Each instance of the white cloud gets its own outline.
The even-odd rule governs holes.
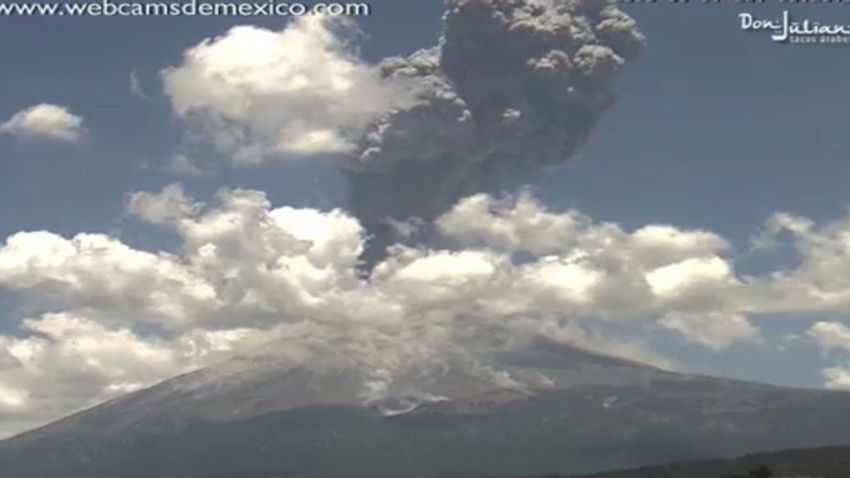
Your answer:
[[[588,305],[594,300],[593,293],[607,278],[603,271],[592,266],[590,264],[563,258],[550,257],[526,268],[527,280],[531,290],[549,291],[559,297],[558,302],[565,305],[571,303],[578,305]]]
[[[66,142],[78,142],[85,136],[85,130],[82,118],[71,113],[67,108],[46,103],[42,103],[25,109],[15,114],[8,120],[0,125],[0,133],[7,134],[26,140],[40,140]]]
[[[727,241],[716,234],[701,230],[695,230],[685,231],[670,225],[649,225],[636,230],[631,237],[631,247],[648,263],[660,266],[674,261],[697,257],[713,257],[730,251],[731,247]]]
[[[836,366],[832,367],[829,367],[824,370],[822,374],[824,378],[826,387],[831,389],[844,390],[850,390],[850,366]]]
[[[574,209],[559,213],[550,211],[526,192],[513,199],[496,200],[486,195],[476,195],[463,200],[453,209],[437,220],[437,228],[446,237],[468,246],[484,247],[508,253],[521,251],[544,256],[520,268],[523,292],[511,305],[512,309],[532,301],[531,309],[547,307],[554,311],[570,310],[611,318],[626,316],[659,316],[671,310],[690,311],[724,307],[741,285],[735,277],[732,264],[722,256],[731,250],[731,246],[719,235],[699,230],[684,230],[667,225],[649,225],[630,232],[613,223],[598,222]]]
[[[192,128],[200,139],[222,153],[230,155],[238,162],[257,162],[276,157],[342,152],[352,147],[351,141],[367,123],[400,103],[405,95],[397,85],[381,78],[376,70],[358,59],[345,35],[352,36],[354,25],[339,17],[310,16],[296,19],[280,32],[249,26],[235,27],[222,36],[204,41],[184,52],[183,64],[162,71],[166,95],[170,97],[174,112]]]
[[[212,305],[215,299],[214,291],[206,281],[185,268],[178,258],[163,253],[153,254],[132,249],[114,238],[98,234],[81,234],[69,240],[48,232],[17,233],[9,238],[0,250],[0,285],[14,291],[31,294],[69,310],[82,310],[105,322],[126,324],[141,323],[160,323],[174,327],[185,321],[196,320],[198,312]]]
[[[704,256],[688,258],[675,263],[654,269],[646,273],[645,277],[651,289],[657,298],[669,306],[690,309],[715,309],[726,303],[735,296],[736,289],[740,287],[739,281],[735,278],[733,268],[729,261],[717,256]]]
[[[817,323],[811,327],[807,333],[808,336],[813,339],[825,350],[839,350],[850,351],[850,327],[838,322],[827,322],[823,321]]]
[[[202,205],[194,202],[186,196],[182,185],[175,184],[165,187],[160,193],[138,192],[130,195],[127,207],[129,213],[137,216],[147,222],[155,224],[163,224],[192,216],[199,211]]]
[[[578,249],[593,250],[603,248],[614,250],[616,246],[635,253],[646,266],[664,266],[686,258],[721,254],[729,251],[732,247],[722,237],[710,232],[698,230],[685,231],[669,225],[649,225],[628,234],[615,224],[598,222],[576,210],[557,213],[550,211],[526,191],[514,197],[497,200],[486,194],[477,194],[463,199],[452,209],[436,221],[437,228],[445,236],[466,245],[479,246],[484,245],[507,251],[522,251],[537,254],[561,253]]]
[[[716,349],[721,349],[733,343],[750,341],[758,336],[758,330],[741,314],[730,313],[722,311],[692,312],[675,312],[665,315],[660,322],[662,326],[677,332],[690,341]]]
[[[558,214],[549,212],[527,192],[523,192],[514,200],[506,200],[497,201],[487,194],[479,194],[466,198],[437,220],[436,226],[444,235],[463,243],[473,245],[485,244],[509,251],[525,251],[537,254],[543,254],[562,251],[575,245],[576,240],[592,225],[590,219],[574,211]]]

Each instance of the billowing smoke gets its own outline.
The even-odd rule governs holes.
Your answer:
[[[615,86],[625,64],[637,57],[645,41],[633,20],[617,8],[599,0],[448,0],[440,46],[416,52],[407,58],[389,58],[380,65],[384,77],[412,81],[417,91],[414,103],[385,115],[364,135],[346,173],[350,181],[350,207],[373,236],[364,257],[367,264],[373,264],[384,257],[386,247],[400,240],[398,226],[415,217],[427,224],[466,195],[510,187],[524,176],[541,168],[560,165],[570,160],[586,141],[597,120],[615,99]]]

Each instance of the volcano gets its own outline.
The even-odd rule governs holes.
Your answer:
[[[160,383],[0,443],[0,469],[3,477],[24,478],[267,478],[290,477],[315,478],[408,478],[452,476],[524,475],[550,473],[577,474],[687,460],[702,460],[776,450],[850,444],[850,393],[789,388],[675,372],[543,340],[521,350],[501,353],[495,357],[505,375],[522,378],[527,387],[499,386],[463,372],[446,370],[429,379],[428,391],[367,399],[361,394],[364,377],[351,369],[319,370],[282,365],[271,355],[241,357]]]

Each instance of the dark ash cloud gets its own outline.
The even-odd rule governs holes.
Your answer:
[[[601,114],[615,101],[615,87],[625,65],[639,55],[645,40],[632,19],[604,1],[526,0],[448,0],[439,46],[417,52],[406,58],[397,57],[385,60],[380,66],[384,77],[409,81],[416,90],[416,100],[410,105],[393,111],[374,123],[360,141],[355,155],[345,168],[350,184],[350,207],[369,230],[373,238],[363,260],[371,265],[384,256],[387,245],[398,242],[395,224],[415,218],[428,223],[466,195],[516,186],[524,176],[543,168],[565,164],[582,148]]]

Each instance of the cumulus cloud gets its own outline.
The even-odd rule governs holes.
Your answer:
[[[0,285],[44,312],[22,321],[17,334],[0,338],[0,391],[3,410],[31,425],[205,364],[219,357],[271,343],[282,360],[313,367],[350,367],[363,376],[363,400],[413,388],[411,378],[434,368],[459,370],[483,380],[527,386],[523,377],[512,377],[487,360],[494,350],[522,346],[540,337],[663,365],[671,365],[635,340],[615,339],[593,330],[597,320],[635,327],[668,327],[692,341],[714,347],[751,339],[756,332],[743,316],[711,314],[711,303],[725,306],[724,289],[737,281],[722,256],[729,246],[711,233],[656,225],[629,231],[615,224],[598,222],[576,211],[552,212],[526,193],[512,200],[473,195],[438,220],[444,238],[460,250],[396,245],[366,278],[357,269],[368,235],[358,220],[344,211],[274,207],[261,191],[222,190],[214,200],[204,204],[190,197],[175,184],[158,192],[138,192],[128,198],[128,213],[177,235],[181,246],[174,252],[149,252],[131,248],[117,239],[101,234],[81,234],[68,239],[48,232],[19,233],[8,238],[0,249]],[[457,220],[482,203],[501,220],[470,226]],[[64,398],[46,406],[44,401],[56,390],[68,388]],[[515,234],[542,238],[525,249]],[[519,249],[533,254],[521,261],[514,255]]]
[[[840,366],[829,367],[823,370],[823,375],[825,382],[825,384],[828,388],[840,390],[850,390],[850,366],[846,365],[842,365]]]
[[[193,216],[201,207],[200,203],[196,203],[186,196],[184,189],[180,184],[173,184],[165,187],[160,193],[138,192],[130,195],[127,207],[129,213],[138,217],[147,222],[155,224],[163,224],[180,219]]]
[[[205,40],[185,52],[182,63],[162,71],[165,90],[178,117],[186,121],[198,137],[237,162],[254,163],[273,158],[342,152],[352,148],[354,139],[369,121],[403,101],[405,94],[394,82],[380,78],[376,69],[358,59],[352,43],[358,31],[354,25],[341,17],[306,16],[295,20],[280,32],[252,26],[235,27],[220,37]]]
[[[194,275],[181,264],[179,258],[163,253],[154,254],[133,249],[114,238],[99,234],[81,234],[69,239],[47,232],[19,233],[9,237],[0,251],[0,285],[70,310],[82,310],[106,322],[178,324],[193,317],[191,311],[206,307],[204,303],[215,299],[213,290],[203,279]]]
[[[721,349],[733,343],[750,341],[758,336],[758,329],[749,322],[745,316],[720,310],[721,311],[689,312],[675,312],[665,315],[660,322],[661,325],[679,333],[688,340],[715,349]]]
[[[10,119],[0,125],[0,134],[7,134],[21,139],[37,141],[78,142],[85,136],[85,130],[82,118],[72,113],[65,107],[43,103],[22,110],[13,115]]]
[[[666,265],[685,258],[723,254],[730,251],[731,247],[726,240],[714,233],[699,230],[685,231],[670,225],[650,225],[639,229],[628,235],[615,224],[598,222],[576,210],[557,212],[550,211],[527,191],[522,191],[518,194],[497,199],[487,194],[477,194],[462,199],[451,209],[435,220],[436,229],[444,236],[466,246],[486,245],[510,252],[526,252],[534,254],[545,254],[569,251],[589,240],[600,242],[613,241],[638,252],[642,261],[657,266]]]
[[[813,339],[825,350],[841,350],[850,351],[850,327],[838,322],[827,322],[823,321],[817,323],[811,327],[807,333],[808,336]]]
[[[491,195],[477,194],[463,199],[452,209],[437,219],[436,226],[441,234],[466,245],[475,245],[488,244],[507,251],[524,251],[536,254],[544,254],[564,251],[574,246],[576,241],[588,228],[592,227],[592,220],[574,211],[558,214],[549,212],[527,192],[522,192],[514,201],[507,198],[497,201]]]

